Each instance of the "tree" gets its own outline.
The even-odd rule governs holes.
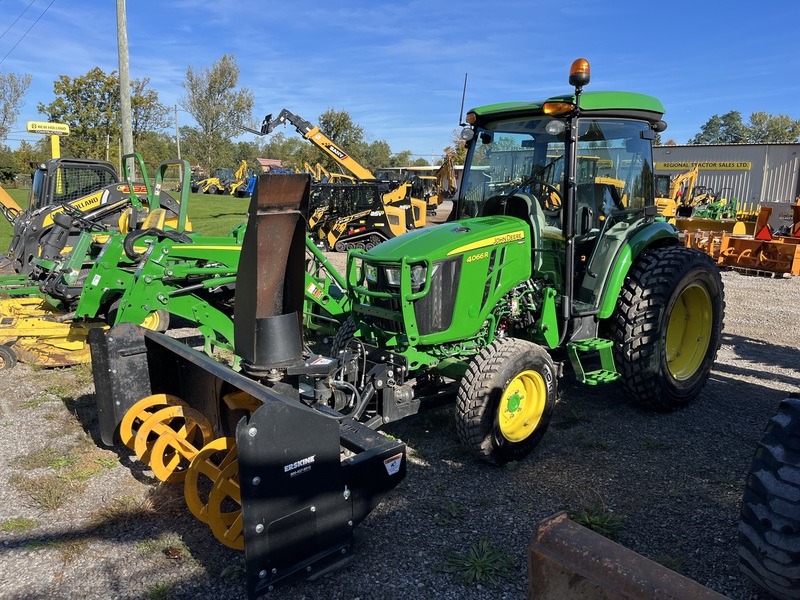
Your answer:
[[[755,112],[750,115],[749,123],[746,128],[747,132],[747,141],[750,143],[793,143],[797,142],[800,135],[800,120],[791,119],[788,115],[780,114],[777,116],[763,112]]]
[[[742,121],[741,113],[738,111],[731,111],[721,116],[714,114],[701,128],[701,132],[693,138],[689,140],[689,144],[721,144],[744,143],[746,140],[746,129]]]
[[[111,138],[116,140],[119,136],[119,82],[115,71],[108,75],[97,66],[86,74],[76,78],[62,75],[54,83],[53,89],[56,99],[48,105],[38,103],[38,111],[46,115],[50,121],[66,123],[70,126],[70,135],[62,139],[62,154],[76,157],[97,159],[105,157],[107,141]]]
[[[192,115],[198,125],[196,142],[202,150],[200,161],[208,172],[211,173],[212,164],[226,166],[217,154],[231,138],[236,137],[241,131],[242,123],[251,123],[254,103],[254,94],[246,87],[237,90],[239,75],[239,69],[233,54],[226,54],[209,69],[205,68],[197,71],[191,66],[188,67],[186,79],[181,85],[187,94],[179,100],[179,105]]]
[[[689,141],[690,144],[708,144],[757,143],[796,143],[800,137],[800,121],[783,114],[774,115],[763,112],[755,112],[751,114],[748,123],[743,123],[741,115],[738,111],[731,111],[721,116],[715,114],[701,128],[701,132]]]
[[[158,101],[158,94],[155,90],[147,89],[150,79],[146,78],[140,80],[135,78],[131,82],[131,95],[132,129],[134,148],[138,149],[140,141],[144,133],[164,131],[172,122],[169,117],[170,109]]]
[[[460,131],[455,128],[452,133],[451,146],[446,147],[444,150],[444,156],[452,158],[454,165],[462,165],[465,163],[467,150],[465,141],[461,138]]]
[[[72,78],[62,75],[54,83],[53,89],[56,99],[48,105],[38,103],[38,111],[47,116],[50,121],[66,123],[70,126],[70,135],[61,139],[62,155],[85,158],[104,159],[108,151],[109,160],[116,162],[119,157],[117,142],[121,129],[119,78],[115,70],[107,74],[97,66],[83,76]],[[163,129],[167,123],[165,119],[168,109],[159,103],[157,92],[147,89],[149,79],[131,80],[131,97],[134,139],[136,147],[142,142],[144,133],[155,132]]]
[[[42,151],[41,147],[34,146],[23,139],[14,153],[14,158],[15,172],[20,173],[27,174],[31,172],[31,162],[40,162],[49,158],[49,153]]]
[[[9,132],[16,122],[23,104],[23,99],[29,88],[31,83],[31,74],[17,75],[13,73],[9,73],[5,75],[0,73],[0,142],[5,141]]]

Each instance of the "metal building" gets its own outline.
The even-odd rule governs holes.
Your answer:
[[[653,148],[655,173],[673,175],[685,172],[696,163],[700,163],[697,185],[710,188],[727,199],[736,198],[740,203],[755,204],[763,202],[795,202],[800,196],[800,144],[734,144],[662,146]]]

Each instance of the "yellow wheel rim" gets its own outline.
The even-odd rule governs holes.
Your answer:
[[[158,329],[161,324],[161,317],[158,311],[154,311],[145,318],[140,324],[143,328],[154,331],[158,331]]]
[[[512,442],[521,442],[528,438],[538,426],[546,405],[547,393],[547,388],[543,378],[538,372],[531,370],[526,370],[517,375],[506,387],[498,407],[498,416],[500,431],[504,438]]]
[[[694,284],[687,287],[677,299],[670,314],[666,332],[666,359],[670,374],[677,380],[682,381],[691,378],[701,366],[706,356],[709,347],[713,326],[713,310],[711,298],[705,287]]]

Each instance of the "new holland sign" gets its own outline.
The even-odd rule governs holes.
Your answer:
[[[27,132],[36,134],[47,135],[67,136],[70,132],[69,125],[60,123],[40,122],[29,121],[27,124]]]
[[[751,170],[752,162],[734,161],[729,162],[719,161],[698,161],[696,162],[655,162],[654,166],[656,171],[667,171],[672,170],[685,171],[691,169],[695,164],[699,164],[699,170],[747,171]]]

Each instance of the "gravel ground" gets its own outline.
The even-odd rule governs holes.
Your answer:
[[[675,414],[654,414],[626,403],[615,385],[594,389],[563,380],[553,422],[540,447],[525,461],[510,468],[494,468],[471,459],[459,445],[450,411],[443,409],[393,424],[386,431],[409,442],[408,476],[358,529],[362,540],[352,565],[321,580],[283,587],[276,597],[294,600],[318,598],[523,599],[527,592],[526,550],[536,523],[557,511],[599,507],[622,520],[618,542],[733,599],[760,599],[765,597],[738,572],[736,553],[736,527],[744,481],[754,448],[778,404],[800,382],[800,322],[795,313],[800,301],[800,279],[771,279],[724,272],[727,307],[723,344],[709,383],[697,401]],[[124,447],[108,449],[99,444],[90,369],[83,367],[44,371],[23,365],[0,373],[0,539],[0,597],[18,600],[41,598],[245,598],[242,554],[223,547],[185,508],[180,486],[159,485]],[[448,550],[464,551],[484,536],[518,560],[511,577],[495,585],[462,585],[451,575],[436,571]]]

